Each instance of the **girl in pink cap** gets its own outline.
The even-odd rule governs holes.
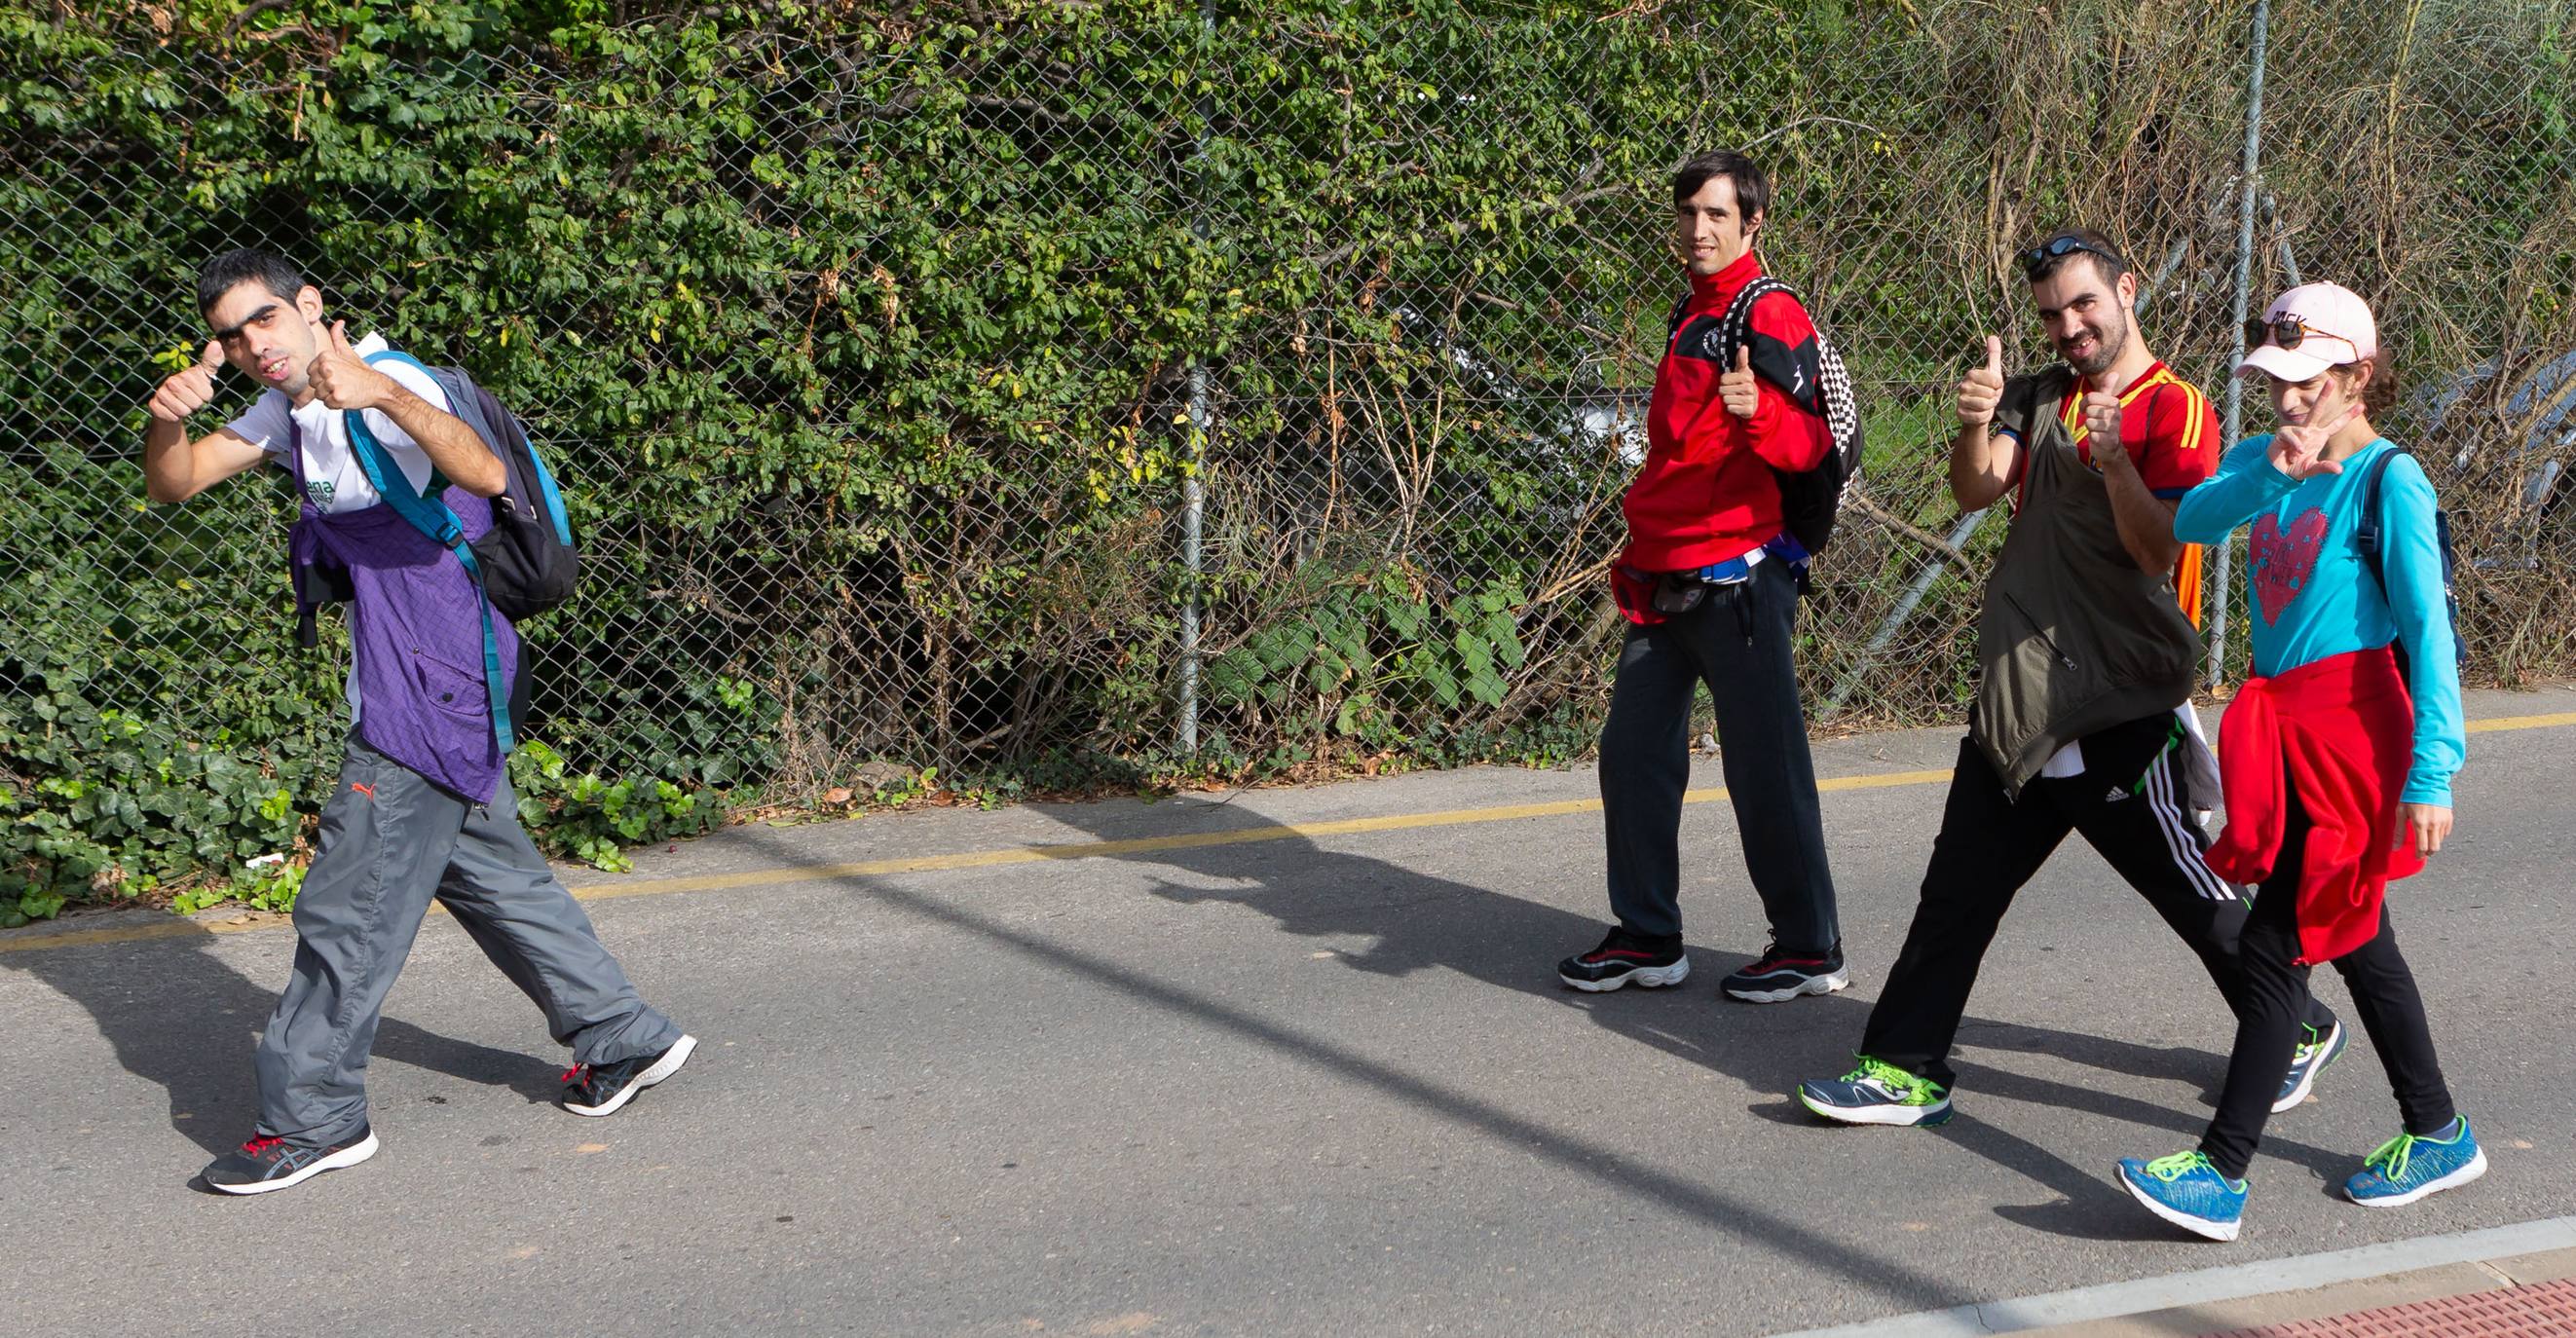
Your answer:
[[[2295,1044],[2312,966],[2330,961],[2343,976],[2399,1103],[2405,1131],[2370,1154],[2344,1188],[2362,1205],[2394,1208],[2479,1177],[2487,1163],[2445,1086],[2417,984],[2399,950],[2383,898],[2388,881],[2416,873],[2452,829],[2451,779],[2466,757],[2446,554],[2432,485],[2415,460],[2371,426],[2397,389],[2368,305],[2342,286],[2312,283],[2283,293],[2249,329],[2241,374],[2266,381],[2281,428],[2233,447],[2217,473],[2180,501],[2174,531],[2184,542],[2217,543],[2250,524],[2249,623],[2254,672],[2228,709],[2219,743],[2228,825],[2206,859],[2225,878],[2260,887],[2240,941],[2239,1027],[2217,1112],[2197,1149],[2149,1161],[2122,1159],[2117,1173],[2131,1193],[2158,1216],[2212,1239],[2234,1240],[2242,1223],[2247,1168]]]

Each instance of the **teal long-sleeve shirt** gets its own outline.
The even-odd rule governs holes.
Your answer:
[[[2254,672],[2266,677],[2338,655],[2401,642],[2407,654],[2415,715],[2413,754],[2402,802],[2450,806],[2452,778],[2465,760],[2465,737],[2454,633],[2450,622],[2435,525],[2436,497],[2429,479],[2411,455],[2392,461],[2381,485],[2387,592],[2374,578],[2354,536],[2365,506],[2365,480],[2377,455],[2398,449],[2382,437],[2343,460],[2343,471],[2297,482],[2277,469],[2267,456],[2273,437],[2267,433],[2241,442],[2228,453],[2216,474],[2180,500],[2174,530],[2182,542],[2219,544],[2240,526],[2252,526],[2246,592]]]

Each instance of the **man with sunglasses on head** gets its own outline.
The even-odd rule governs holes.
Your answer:
[[[2199,554],[2172,536],[2177,500],[2213,472],[2222,442],[2207,399],[2153,356],[2137,323],[2138,276],[2103,235],[2079,228],[2057,234],[2019,256],[2031,297],[2062,363],[2007,380],[1999,337],[1987,336],[1984,362],[1958,385],[1949,479],[1959,507],[1972,512],[2011,496],[2011,532],[1987,584],[1977,635],[1982,678],[1909,935],[1864,1031],[1858,1066],[1838,1079],[1804,1082],[1797,1095],[1819,1117],[1852,1124],[1939,1124],[1951,1116],[1949,1055],[1983,956],[2013,898],[2070,833],[2078,833],[2150,903],[2232,1001],[2240,978],[2238,943],[2249,902],[2203,861],[2209,839],[2195,816],[2215,802],[2216,771],[2188,701],[2199,656]],[[2296,1105],[2344,1042],[2334,1014],[2314,1002],[2275,1109]]]

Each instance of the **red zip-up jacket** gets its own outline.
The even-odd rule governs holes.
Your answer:
[[[1821,369],[1815,327],[1796,297],[1781,292],[1758,300],[1750,314],[1749,362],[1757,377],[1758,408],[1749,421],[1728,414],[1719,396],[1718,332],[1733,296],[1762,271],[1757,255],[1750,252],[1717,274],[1691,277],[1691,294],[1677,310],[1665,355],[1658,370],[1648,415],[1649,453],[1622,502],[1631,537],[1617,565],[1648,573],[1692,570],[1740,556],[1777,536],[1783,528],[1780,495],[1771,470],[1805,471],[1820,464],[1833,444],[1821,401]]]
[[[2294,797],[2313,823],[2303,842],[2295,904],[2303,966],[2326,963],[2367,945],[2380,931],[2387,882],[2420,873],[2425,861],[2409,840],[2401,843],[2397,813],[2414,753],[2414,707],[2390,649],[2384,646],[2310,662],[2271,677],[2251,677],[2240,687],[2222,722],[2219,752],[2227,825],[2205,856],[2208,867],[2230,881],[2253,885],[2272,877],[2286,841],[2287,807]]]

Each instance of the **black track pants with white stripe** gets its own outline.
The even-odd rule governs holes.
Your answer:
[[[1861,1053],[1950,1087],[1955,1077],[1948,1058],[1986,951],[2014,897],[2070,833],[2078,833],[2143,897],[2201,962],[2218,988],[2212,1018],[2227,1018],[2239,982],[2238,945],[2250,906],[2244,894],[2208,869],[2202,855],[2210,839],[2183,806],[2183,750],[2169,746],[2173,716],[2165,713],[2108,729],[2083,741],[2086,770],[2073,777],[2033,779],[2017,801],[2007,797],[2000,778],[1973,743],[1963,740],[1942,823],[1906,942],[1867,1023]],[[2311,999],[2308,1021],[2322,1029],[2331,1023],[2331,1012]]]

